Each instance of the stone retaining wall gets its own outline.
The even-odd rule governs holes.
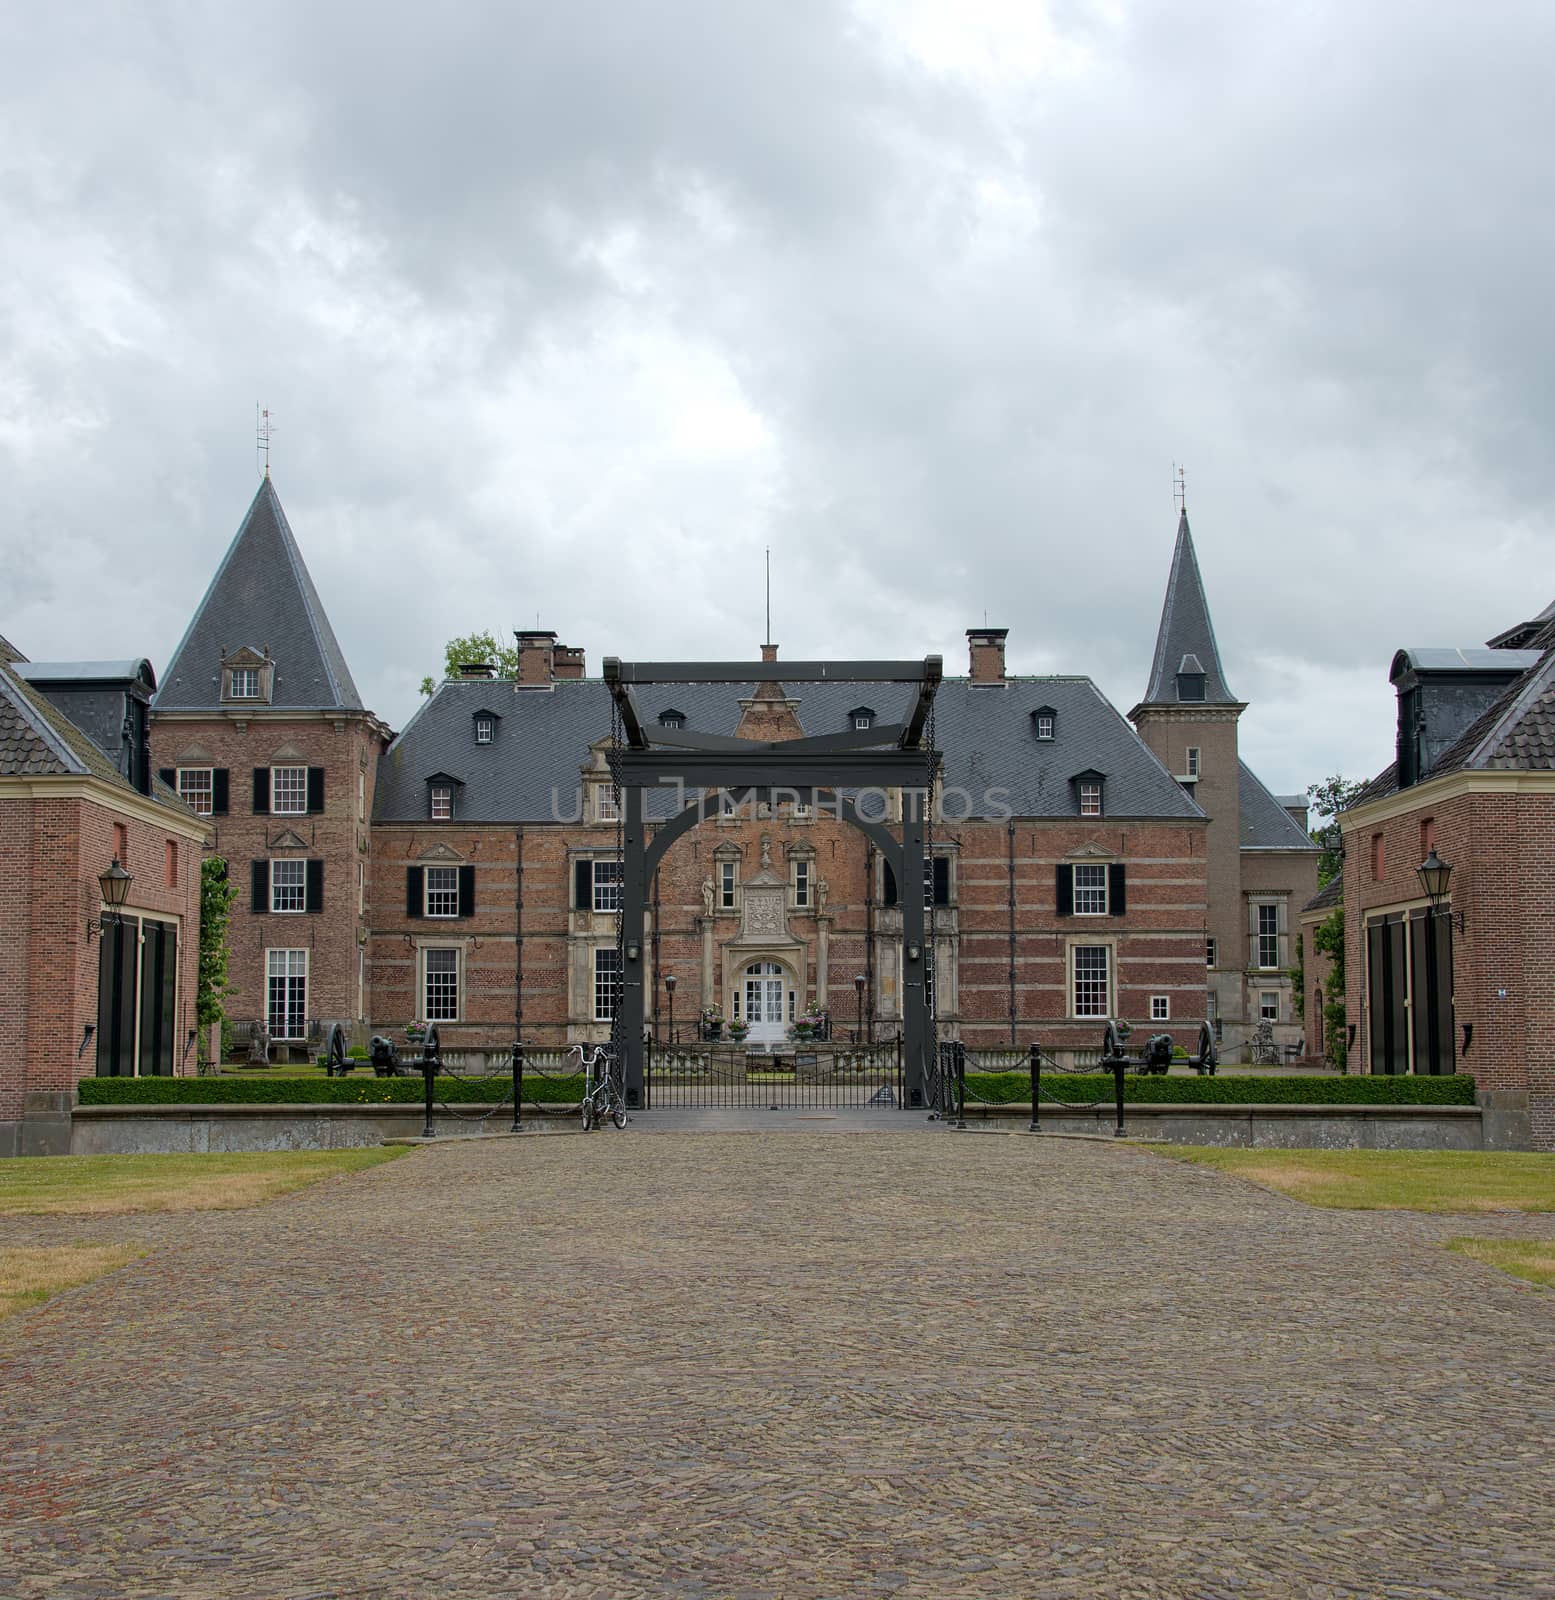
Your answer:
[[[424,1113],[419,1105],[265,1105],[193,1106],[77,1106],[71,1117],[71,1154],[105,1154],[343,1148],[422,1134]],[[1277,1148],[1475,1149],[1512,1147],[1488,1127],[1480,1107],[1336,1106],[1139,1104],[1124,1108],[1128,1136],[1189,1144]],[[1111,1134],[1114,1124],[1114,1109],[1110,1103],[1075,1113],[1044,1105],[1040,1124],[1045,1132]],[[470,1120],[472,1110],[461,1117],[438,1111],[433,1122],[439,1135],[510,1131],[512,1114],[504,1107],[483,1121]],[[1030,1124],[1030,1106],[1014,1105],[994,1108],[969,1107],[969,1125],[980,1126],[986,1109],[991,1124],[1012,1131]],[[524,1125],[544,1133],[576,1128],[572,1114],[538,1114],[525,1109]],[[903,1112],[903,1127],[921,1125],[922,1113]],[[647,1125],[676,1113],[637,1112]]]

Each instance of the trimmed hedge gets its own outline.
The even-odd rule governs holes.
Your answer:
[[[342,1078],[294,1077],[247,1078],[91,1077],[80,1080],[77,1100],[84,1105],[340,1104],[423,1103],[425,1083],[421,1077],[380,1078],[354,1075]],[[501,1103],[511,1092],[511,1077],[507,1073],[480,1083],[448,1077],[435,1079],[435,1097],[444,1103]],[[584,1092],[581,1074],[555,1078],[526,1073],[523,1095],[526,1103],[577,1103]]]
[[[1123,1086],[1126,1103],[1365,1105],[1475,1105],[1475,1082],[1472,1076],[1316,1076],[1284,1077],[1226,1076],[1124,1076]],[[1046,1093],[1071,1104],[1098,1101],[1109,1106],[1114,1100],[1114,1080],[1110,1074],[1063,1074],[1044,1072],[1040,1084]],[[995,1104],[1030,1103],[1030,1081],[1027,1073],[966,1073],[968,1106],[978,1101]]]

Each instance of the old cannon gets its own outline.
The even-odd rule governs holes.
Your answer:
[[[393,1042],[385,1036],[376,1034],[371,1037],[369,1048],[369,1060],[375,1075],[381,1077],[391,1077],[410,1074],[410,1068],[401,1068]]]

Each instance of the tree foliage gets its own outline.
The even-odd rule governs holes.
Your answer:
[[[1329,1061],[1340,1072],[1348,1069],[1346,1012],[1345,929],[1345,908],[1340,904],[1313,932],[1314,951],[1329,958],[1330,968],[1324,980],[1325,998],[1323,1008],[1325,1052]]]
[[[462,663],[485,662],[495,664],[499,678],[514,679],[518,676],[520,653],[516,642],[508,645],[499,644],[496,636],[490,630],[478,630],[468,635],[452,638],[445,646],[445,679],[459,678]],[[436,680],[429,675],[422,680],[421,693],[429,695],[435,691]]]
[[[1320,889],[1340,875],[1342,868],[1342,843],[1338,816],[1365,784],[1362,780],[1351,780],[1335,773],[1321,782],[1311,785],[1307,790],[1311,813],[1320,820],[1310,829],[1311,837],[1322,847],[1318,868],[1318,880]]]
[[[229,881],[227,861],[214,856],[203,860],[201,870],[201,907],[196,1004],[197,1022],[203,1034],[210,1025],[225,1023],[224,1001],[232,988],[228,975],[229,952],[228,933],[231,907],[237,897],[237,890]],[[205,1051],[205,1042],[202,1036],[200,1050]]]

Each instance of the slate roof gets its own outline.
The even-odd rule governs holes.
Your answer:
[[[24,776],[74,776],[98,778],[130,793],[139,793],[103,750],[50,701],[13,670],[13,663],[0,664],[0,778]],[[152,799],[188,817],[192,814],[173,789],[154,776]]]
[[[1176,676],[1180,670],[1205,673],[1205,704],[1240,704],[1226,682],[1185,510],[1181,514],[1148,688],[1142,702],[1146,704],[1178,703]],[[1195,658],[1184,667],[1184,659]]]
[[[16,649],[4,636],[0,634],[0,664],[25,663],[27,659],[23,653]]]
[[[1107,817],[1201,818],[1200,809],[1087,677],[1014,678],[986,687],[957,677],[943,681],[936,697],[936,738],[945,760],[946,782],[968,792],[971,816],[994,814],[1002,802],[1015,817],[1075,817],[1074,774],[1091,767],[1105,773]],[[373,818],[378,822],[426,820],[428,808],[427,779],[441,771],[461,780],[458,819],[474,823],[575,820],[580,772],[592,743],[610,735],[612,701],[602,680],[560,681],[548,690],[517,690],[485,680],[450,680],[426,701],[380,759]],[[862,703],[874,706],[883,723],[904,720],[911,706],[912,686],[840,681],[787,686],[806,735],[847,730],[849,712]],[[752,685],[674,685],[636,690],[644,721],[651,726],[666,708],[685,712],[687,730],[733,736]],[[475,745],[471,716],[498,697],[506,708],[493,744]],[[1029,714],[1039,706],[1053,707],[1057,720],[1054,740],[1037,741]],[[649,792],[649,817],[669,816],[673,794]]]
[[[155,703],[156,710],[202,710],[220,707],[220,655],[247,645],[270,649],[275,665],[270,707],[280,709],[365,709],[270,478],[265,477],[169,665]]]
[[[1241,825],[1241,848],[1251,850],[1281,850],[1318,852],[1319,847],[1299,826],[1280,802],[1243,761],[1239,763],[1239,806]]]
[[[1555,620],[1552,616],[1530,637],[1528,650],[1494,652],[1500,656],[1525,657],[1531,662],[1443,753],[1420,781],[1425,782],[1457,771],[1522,771],[1555,770]],[[1367,784],[1349,803],[1353,807],[1398,791],[1396,761]]]
[[[1342,873],[1333,878],[1300,908],[1302,913],[1331,909],[1343,904],[1343,877]]]

